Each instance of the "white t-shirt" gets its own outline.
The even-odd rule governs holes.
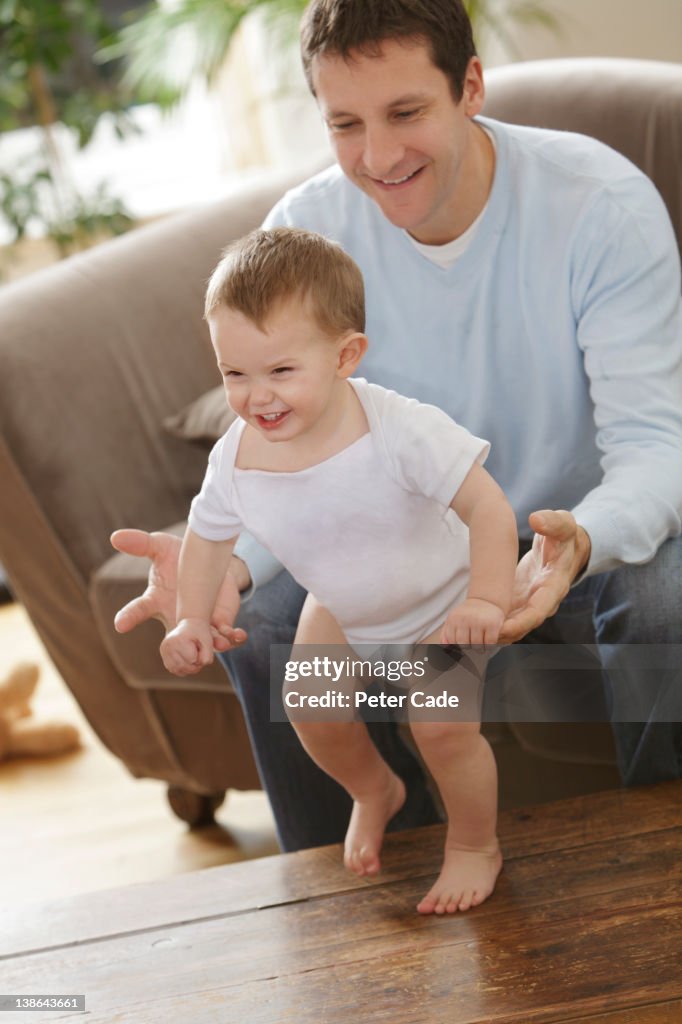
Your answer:
[[[212,450],[204,483],[191,508],[188,525],[200,536],[214,541],[230,539],[244,528],[262,543],[322,605],[334,615],[352,647],[361,644],[416,643],[441,626],[450,608],[465,597],[469,574],[469,531],[449,505],[475,462],[483,463],[490,448],[439,410],[358,378],[350,381],[367,416],[369,431],[342,451],[312,467],[290,473],[236,468],[235,461],[245,421],[237,420]]]

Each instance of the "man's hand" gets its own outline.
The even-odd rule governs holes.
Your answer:
[[[181,539],[175,535],[158,532],[150,533],[132,528],[115,531],[111,538],[112,546],[121,552],[151,560],[147,588],[143,594],[134,599],[118,612],[115,618],[115,629],[121,633],[127,633],[142,623],[152,618],[157,618],[168,632],[176,624],[177,573]],[[235,607],[235,583],[238,590],[246,589],[251,583],[247,568],[241,559],[233,557],[228,574],[218,596],[214,616],[219,624],[227,622],[225,616],[240,606],[237,592]],[[242,638],[214,635],[214,648],[220,652],[245,640],[246,636],[241,630]]]
[[[167,632],[176,625],[176,598],[178,562],[182,539],[171,534],[154,533],[133,529],[122,529],[114,532],[110,538],[112,546],[118,551],[138,557],[150,559],[152,564],[149,570],[147,587],[144,593],[131,601],[117,613],[114,622],[116,630],[121,633],[127,633],[142,623],[152,618],[159,619]]]
[[[511,611],[500,632],[500,642],[511,643],[520,639],[555,613],[576,577],[588,563],[591,549],[589,537],[570,512],[545,510],[531,514],[528,522],[535,532],[531,549],[517,565]]]

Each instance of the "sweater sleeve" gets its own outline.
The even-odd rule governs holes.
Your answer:
[[[591,538],[592,549],[587,576],[611,569],[622,563],[643,563],[651,559],[662,542],[682,530],[682,325],[679,259],[674,235],[663,203],[648,179],[641,177],[629,182],[627,195],[602,194],[587,221],[589,227],[577,241],[574,258],[573,296],[578,342],[582,350],[594,408],[597,444],[601,454],[602,480],[572,511]]]

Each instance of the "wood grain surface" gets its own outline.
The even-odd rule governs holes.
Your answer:
[[[384,850],[384,872],[374,880],[359,879],[344,872],[336,846],[210,869],[156,883],[130,886],[0,915],[0,971],[3,992],[85,993],[89,1022],[224,1022],[320,1024],[365,1021],[399,1024],[492,1024],[533,1022],[575,1024],[679,1024],[682,1019],[682,782],[597,794],[502,814],[499,829],[506,860],[495,895],[478,909],[446,918],[422,917],[413,909],[438,871],[444,828],[440,826],[388,836]],[[31,1013],[7,1015],[28,1024]],[[75,1021],[79,1014],[58,1015],[60,1021]]]

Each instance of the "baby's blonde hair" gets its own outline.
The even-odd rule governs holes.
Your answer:
[[[217,308],[223,306],[241,313],[263,331],[270,316],[283,302],[296,297],[309,304],[314,319],[323,332],[333,338],[348,332],[365,332],[365,301],[362,275],[356,263],[339,245],[315,233],[296,228],[277,227],[270,229],[259,229],[228,245],[210,279],[206,294],[204,316],[207,320]]]

